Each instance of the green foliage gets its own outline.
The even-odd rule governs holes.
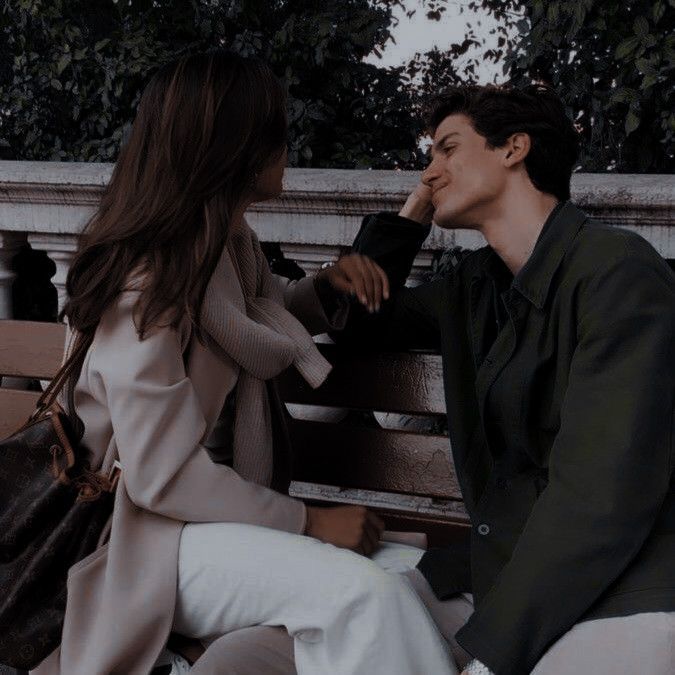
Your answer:
[[[420,54],[409,68],[383,68],[362,61],[366,55],[379,52],[391,38],[392,9],[402,3],[398,0],[344,0],[339,3],[301,0],[4,0],[0,37],[0,157],[31,160],[114,161],[147,79],[160,65],[182,55],[223,45],[244,55],[255,54],[265,58],[289,86],[289,160],[295,166],[337,167],[412,168],[424,161],[416,143],[422,126],[418,118],[410,119],[417,105],[413,81],[422,70],[427,80],[432,76],[432,62]],[[442,62],[446,79],[455,72],[447,58]],[[446,0],[430,0],[430,12]]]
[[[364,62],[364,56],[380,54],[392,37],[395,8],[405,8],[409,17],[420,7],[432,20],[445,20],[448,0],[346,0],[336,3],[314,0],[0,0],[0,159],[114,161],[147,79],[160,65],[179,56],[220,46],[265,58],[288,85],[290,125],[289,154],[291,166],[363,168],[420,168],[426,162],[417,144],[421,132],[420,105],[425,96],[447,85],[475,81],[480,60],[503,64],[504,73],[517,83],[544,81],[551,83],[564,99],[584,138],[580,167],[585,171],[666,172],[675,169],[675,0],[472,0],[460,6],[460,12],[486,11],[498,20],[489,37],[496,46],[487,47],[478,18],[469,18],[464,39],[443,52],[436,49],[418,54],[406,65],[390,69]]]
[[[505,61],[504,70],[517,83],[544,81],[553,85],[563,98],[583,137],[581,168],[586,171],[653,172],[672,172],[675,168],[675,0],[636,0],[629,2],[614,0],[539,0],[496,2],[487,0],[481,4],[505,13],[505,18],[520,31]]]

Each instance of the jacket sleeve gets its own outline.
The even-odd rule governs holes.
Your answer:
[[[132,314],[137,292],[125,292],[103,316],[92,347],[89,376],[98,378],[106,397],[114,436],[122,468],[122,482],[132,502],[142,508],[176,520],[196,522],[235,522],[252,524],[297,533],[304,532],[306,512],[302,502],[244,480],[230,467],[212,462],[202,443],[207,424],[191,380],[185,372],[179,331],[168,327],[154,327],[139,341]]]
[[[342,331],[330,334],[337,343],[384,349],[439,348],[439,330],[434,305],[439,295],[441,286],[445,283],[444,279],[406,289],[405,283],[410,273],[414,260],[431,228],[391,213],[381,213],[365,217],[353,244],[352,251],[369,257],[379,264],[387,274],[390,285],[390,299],[384,302],[379,312],[370,315],[357,300],[352,301],[349,315]]]
[[[572,627],[633,560],[652,529],[668,491],[673,467],[673,418],[675,386],[675,278],[662,260],[646,256],[636,245],[578,285],[577,345],[572,360],[562,409],[560,427],[549,456],[549,482],[536,503],[510,559],[470,619],[455,635],[459,644],[498,675],[518,675],[531,671],[550,645]]]
[[[315,335],[343,328],[349,311],[349,302],[337,293],[328,301],[324,301],[318,292],[314,277],[306,277],[299,280],[291,280],[277,275],[273,275],[283,294],[285,307],[302,323],[311,335]]]

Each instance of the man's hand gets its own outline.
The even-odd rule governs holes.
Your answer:
[[[399,213],[400,216],[410,219],[424,225],[428,225],[431,221],[434,212],[434,208],[431,202],[432,191],[430,187],[420,182],[409,196]]]
[[[352,550],[367,556],[374,552],[378,546],[381,535],[384,529],[384,522],[375,514],[364,507],[351,505],[334,507],[307,507],[307,522],[305,534],[336,546]]]
[[[371,313],[379,310],[381,303],[389,297],[389,283],[387,275],[381,267],[368,257],[357,254],[351,254],[342,257],[333,265],[317,273],[317,279],[324,280],[337,290],[348,294],[355,295],[359,300]]]

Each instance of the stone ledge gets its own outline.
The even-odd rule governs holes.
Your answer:
[[[343,247],[349,246],[364,214],[384,210],[397,210],[419,179],[420,172],[372,170],[306,169],[287,169],[284,182],[285,191],[280,199],[257,205],[249,211],[248,218],[262,240],[283,243],[286,250],[300,252],[306,248],[316,259],[332,257]],[[78,234],[90,216],[111,174],[113,165],[97,163],[15,162],[0,161],[0,230],[36,233]],[[654,174],[574,174],[573,179],[573,199],[593,216],[603,221],[634,230],[650,241],[664,257],[675,258],[675,176]],[[425,251],[432,252],[456,245],[472,248],[485,244],[482,235],[472,230],[444,230],[434,227],[424,246]]]

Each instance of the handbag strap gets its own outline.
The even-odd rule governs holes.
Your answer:
[[[36,404],[36,409],[30,417],[30,421],[45,411],[51,406],[62,389],[72,372],[79,373],[82,367],[87,350],[92,344],[95,330],[91,330],[85,334],[79,333],[75,348],[59,370],[51,380],[48,386],[41,395]],[[73,390],[71,386],[68,399],[69,415],[74,415]]]

